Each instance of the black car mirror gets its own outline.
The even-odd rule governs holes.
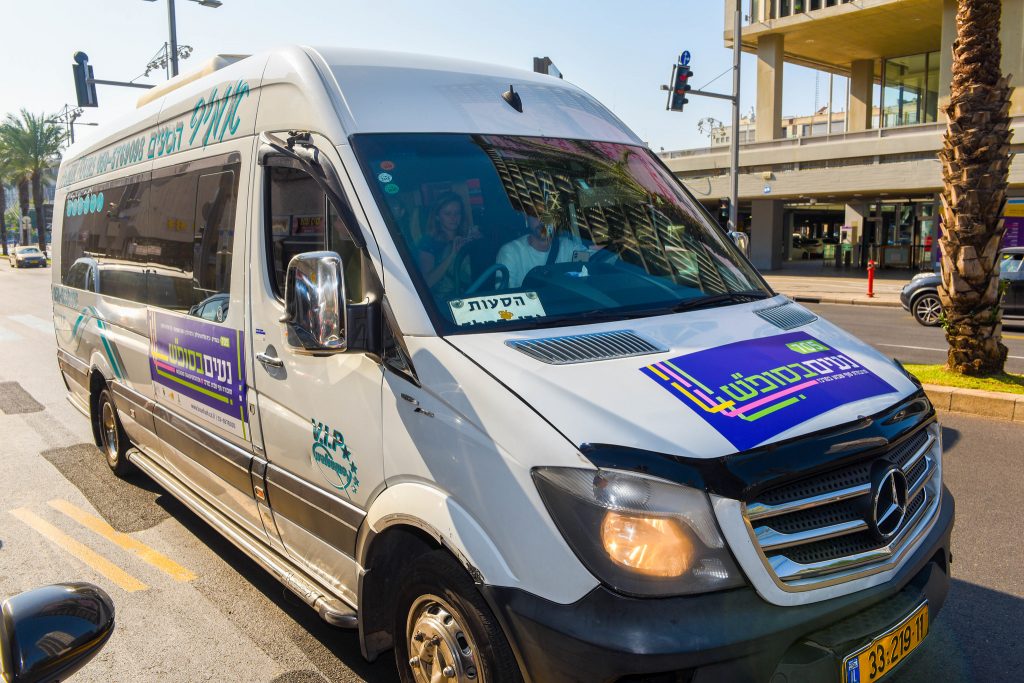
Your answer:
[[[67,583],[48,586],[24,592],[5,601],[0,606],[0,679],[6,683],[48,683],[65,680],[92,659],[106,643],[114,629],[114,608],[111,599],[102,589],[87,583]]]

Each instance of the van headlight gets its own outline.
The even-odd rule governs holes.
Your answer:
[[[641,475],[606,469],[536,468],[533,477],[546,507],[568,543],[586,567],[600,580],[620,592],[640,596],[680,595],[720,590],[743,585],[744,581],[719,532],[707,495],[702,491]]]

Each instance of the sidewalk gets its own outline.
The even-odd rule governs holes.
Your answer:
[[[913,273],[905,270],[891,271],[877,271],[874,286],[875,297],[867,297],[867,272],[856,270],[836,270],[824,267],[820,262],[812,262],[788,265],[784,268],[762,274],[774,290],[801,302],[826,303],[900,307],[899,294],[904,285],[911,279]]]

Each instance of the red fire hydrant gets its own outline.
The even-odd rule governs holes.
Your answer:
[[[874,281],[876,265],[875,260],[868,260],[867,270],[868,282],[867,297],[872,298],[874,297]]]

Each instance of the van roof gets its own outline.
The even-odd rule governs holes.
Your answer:
[[[476,133],[571,138],[643,144],[616,116],[580,88],[558,78],[509,67],[427,55],[347,48],[290,46],[251,56],[223,55],[206,62],[195,72],[185,73],[144,96],[136,109],[101,129],[106,135],[68,149],[63,166],[81,159],[87,167],[95,153],[118,155],[126,143],[169,123],[188,121],[204,98],[229,96],[229,85],[241,84],[254,94],[260,89],[259,123],[246,121],[250,135],[259,124],[270,130],[315,130],[347,137],[354,134],[393,132]],[[521,97],[523,112],[514,109],[501,95],[512,87]],[[58,184],[63,187],[89,177],[78,169]],[[131,148],[132,162],[142,161],[137,148]]]

